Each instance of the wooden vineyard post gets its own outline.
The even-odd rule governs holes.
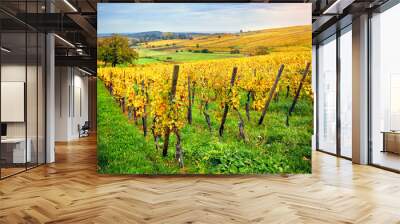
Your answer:
[[[259,120],[258,125],[260,125],[262,124],[268,108],[272,98],[274,96],[275,90],[279,81],[284,68],[284,64],[280,64],[282,65],[280,67],[274,83],[270,91],[268,99],[266,101],[265,105],[263,109],[262,114]]]
[[[174,132],[176,136],[177,141],[176,144],[176,152],[175,157],[177,161],[178,159],[178,161],[180,168],[182,168],[184,167],[183,156],[183,151],[181,145],[181,137],[179,131],[175,128]]]
[[[286,125],[289,126],[289,118],[291,115],[294,109],[300,95],[301,90],[306,77],[309,71],[310,67],[310,62],[308,62],[306,68],[303,73],[302,76],[302,78],[300,82],[299,86],[296,91],[296,93],[294,97],[293,101],[288,113],[286,121]]]
[[[190,82],[191,82],[190,75],[188,77],[188,110],[187,115],[188,123],[191,124],[192,124],[192,101],[191,94],[192,94]]]
[[[153,135],[156,148],[157,152],[159,148],[160,147],[159,143],[160,135],[155,132],[155,125],[154,125],[156,121],[157,117],[155,116],[153,119],[153,124],[151,128],[151,130]]]
[[[110,86],[108,87],[108,91],[110,91],[110,95],[112,96],[112,81],[111,83],[112,79],[112,73],[111,71],[110,78]]]
[[[247,96],[247,100],[245,106],[246,116],[248,121],[250,121],[250,103],[251,95],[251,91],[248,91]]]
[[[207,100],[204,104],[203,113],[204,116],[209,130],[211,132],[212,130],[211,126],[211,122],[210,115],[208,113],[208,102]]]
[[[274,96],[274,101],[277,102],[279,102],[279,89],[276,93],[276,90]]]
[[[287,88],[286,98],[288,98],[290,93],[290,87],[288,84],[286,88]]]
[[[146,97],[145,100],[146,100],[144,104],[144,108],[142,109],[144,109],[142,119],[143,133],[146,138],[147,134],[147,113],[146,109],[147,110],[146,106],[148,102],[148,97],[146,89],[145,91],[145,86],[144,81],[143,79],[141,84],[142,90],[142,94]]]
[[[239,119],[239,125],[238,123],[239,129],[239,137],[245,140],[246,140],[246,137],[244,131],[244,122],[243,118],[238,109],[235,109],[236,113],[237,112]]]
[[[135,125],[137,125],[137,110],[133,105],[133,116]]]
[[[169,97],[169,103],[172,107],[176,92],[177,80],[178,82],[179,65],[175,65],[173,71],[172,84],[171,91]],[[169,139],[170,133],[171,131],[169,127],[167,127],[165,131],[164,138],[163,152],[163,156],[166,157],[168,153]]]
[[[247,99],[245,105],[246,116],[248,121],[250,121],[250,104],[252,96],[253,96],[253,100],[254,100],[254,96],[252,95],[254,95],[252,91],[248,91],[247,95]],[[256,76],[256,71],[258,70],[254,69],[254,73],[253,74],[255,78]]]
[[[125,113],[125,99],[123,96],[120,101],[120,102],[122,113]]]
[[[228,103],[226,101],[224,108],[224,110],[222,118],[221,123],[219,130],[219,134],[222,138],[223,135],[224,127],[226,120],[226,118],[228,113],[229,107]],[[237,73],[237,67],[234,67],[233,70],[230,83],[230,87],[228,95],[231,91],[234,84]]]
[[[131,106],[128,106],[128,120],[131,121],[132,117],[132,110]]]
[[[122,113],[125,113],[125,96],[123,96],[122,95],[121,100]],[[124,86],[123,88],[127,87],[125,85],[126,79],[125,70],[123,70]]]
[[[191,94],[192,106],[194,104],[195,96],[196,83],[197,82],[193,81],[193,86],[192,87]]]

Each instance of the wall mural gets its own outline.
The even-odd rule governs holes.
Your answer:
[[[269,4],[265,3],[239,4],[159,4],[155,3],[141,4],[130,3],[126,4],[104,3],[98,5],[98,172],[106,174],[256,174],[279,173],[311,173],[311,141],[313,130],[313,95],[311,87],[311,4]]]

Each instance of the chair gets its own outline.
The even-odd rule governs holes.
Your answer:
[[[79,124],[78,125],[79,138],[84,137],[90,136],[89,135],[89,130],[90,128],[89,121],[85,121],[84,125],[81,128]]]

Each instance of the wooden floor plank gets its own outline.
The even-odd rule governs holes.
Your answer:
[[[100,175],[96,173],[96,136],[65,144],[56,144],[56,163],[43,166],[0,181],[0,223],[400,223],[400,175],[368,166],[355,165],[348,161],[318,152],[313,152],[313,175],[295,175],[279,176],[273,175],[253,176],[217,177],[206,176],[176,177],[167,176],[153,177]]]

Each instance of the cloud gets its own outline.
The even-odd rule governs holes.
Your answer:
[[[186,32],[236,32],[241,29],[250,30],[299,25],[311,25],[311,4],[293,3],[282,4],[255,3],[235,4],[231,3],[197,4],[184,4],[174,3],[170,4],[162,3],[145,3],[111,4],[101,3],[98,7],[98,33],[121,33],[151,31],[158,30],[163,31]]]

